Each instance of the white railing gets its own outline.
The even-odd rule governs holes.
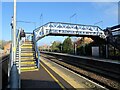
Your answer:
[[[20,70],[20,66],[19,66],[19,70],[18,70],[15,62],[13,62],[14,60],[12,60],[13,54],[12,52],[13,52],[12,45],[11,45],[11,49],[10,49],[10,60],[9,60],[9,64],[8,64],[8,78],[10,79],[8,81],[9,82],[8,88],[13,89],[16,88],[16,90],[17,90],[18,88],[20,88],[20,77],[18,72],[21,72],[19,71]],[[17,34],[16,34],[16,47],[15,47],[16,49],[15,50],[17,50],[17,48],[19,48],[19,42],[20,42],[20,30],[18,30]],[[17,51],[15,52],[16,55]],[[20,60],[19,60],[19,63],[20,63]],[[18,50],[19,50],[19,49]],[[16,60],[15,60],[16,61]]]

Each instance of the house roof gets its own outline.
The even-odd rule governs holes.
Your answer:
[[[4,52],[4,50],[0,48],[0,52]]]

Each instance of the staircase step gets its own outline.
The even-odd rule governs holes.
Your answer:
[[[34,54],[33,56],[21,56],[21,59],[25,59],[24,58],[28,60],[31,59],[29,60],[34,59],[35,59],[35,58]],[[19,56],[17,54],[16,59],[19,60]]]
[[[36,65],[34,64],[21,64],[21,68],[27,68],[36,67]],[[17,65],[16,65],[17,67],[19,66]]]
[[[33,46],[33,44],[31,43],[25,43],[21,46]]]
[[[21,51],[21,53],[34,53],[34,51]]]
[[[34,51],[34,48],[21,48],[21,51]]]
[[[24,55],[34,55],[34,53],[23,53],[22,51],[21,56]]]
[[[25,51],[21,52],[21,56],[22,54],[25,55],[34,55],[34,52],[28,52],[30,51],[26,52],[23,52]],[[16,55],[19,55],[19,53],[16,53]]]
[[[40,69],[36,68],[31,68],[33,69],[26,68],[22,68],[21,71],[22,72],[34,71],[38,71]]]
[[[31,64],[29,65],[34,64],[37,62],[31,61],[23,61],[25,62],[21,62],[21,64]],[[17,65],[19,62],[16,62]]]
[[[28,70],[33,69],[37,69],[37,66],[32,66],[34,67],[21,67],[21,70]]]
[[[28,58],[29,61],[29,58],[34,59],[35,59],[35,56],[29,56],[31,55],[27,56],[21,56],[22,60],[24,58]]]
[[[34,47],[31,46],[22,46],[21,49],[26,48],[24,49],[29,48],[27,49],[32,48]]]
[[[33,44],[33,42],[26,42],[23,44]]]
[[[30,49],[35,47],[29,46],[30,47],[26,46],[22,46],[21,49]]]
[[[35,60],[35,58],[33,57],[28,57],[26,58],[24,57],[20,59],[22,60],[20,61],[25,60]]]
[[[21,57],[21,60],[35,60],[35,57]],[[18,59],[20,58],[15,58]]]
[[[28,56],[32,57],[35,55],[33,54],[21,54],[21,57],[28,57],[26,56],[30,57]]]
[[[32,65],[21,66],[23,67],[20,68],[37,68],[36,64]]]
[[[22,50],[21,53],[34,53],[35,51],[30,50],[28,51]]]
[[[21,62],[36,62],[35,59],[30,59],[32,60],[25,59],[27,60],[21,60]],[[18,61],[17,59],[16,63],[20,62]]]
[[[30,49],[28,48],[35,48],[33,47],[29,46],[31,47],[26,46],[22,46],[21,49],[28,49],[26,48]]]

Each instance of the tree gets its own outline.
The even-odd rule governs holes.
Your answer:
[[[77,45],[77,54],[80,55],[91,55],[91,44],[89,44],[93,42],[91,38],[85,37],[83,37],[81,38],[76,41]]]
[[[61,43],[57,41],[55,41],[53,42],[51,47],[52,51],[56,52],[60,52],[60,45]]]
[[[72,41],[70,37],[69,37],[65,39],[63,43],[63,52],[68,53],[73,53],[73,46]]]

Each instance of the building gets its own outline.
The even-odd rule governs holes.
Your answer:
[[[90,38],[86,37],[85,36],[84,41],[87,45],[88,44],[94,41]]]
[[[4,52],[5,54],[9,54],[10,52],[11,42],[9,42],[5,44],[4,47]]]
[[[4,56],[4,49],[3,51],[0,47],[0,57]]]
[[[45,51],[49,51],[51,49],[49,45],[44,44],[43,46],[39,46],[40,51],[45,50]]]
[[[88,44],[94,41],[90,38],[86,37],[82,38],[78,38],[76,42],[74,42],[78,45],[76,46],[79,46],[83,44]]]

